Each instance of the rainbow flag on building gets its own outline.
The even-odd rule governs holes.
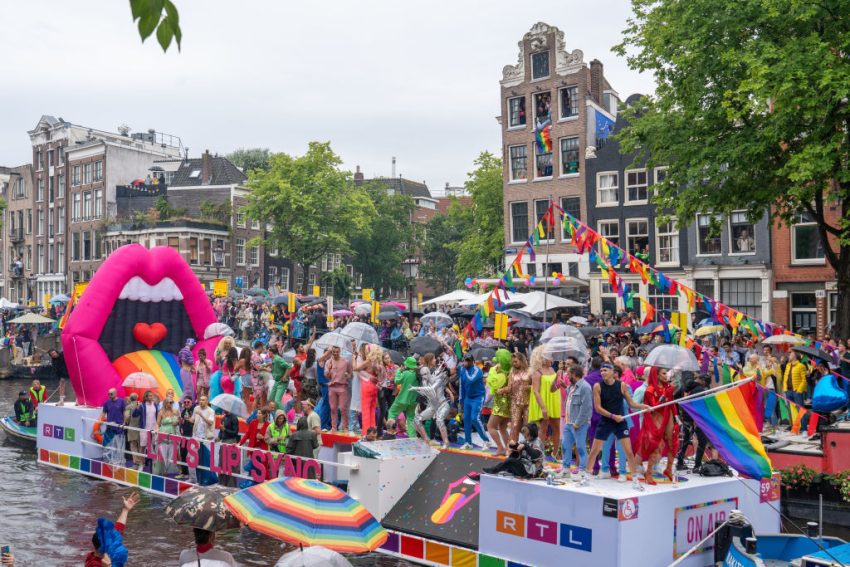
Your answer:
[[[741,473],[755,479],[769,478],[772,473],[772,464],[761,441],[757,424],[743,388],[737,387],[680,404],[707,436],[713,445],[729,466]]]
[[[538,128],[535,135],[539,153],[551,153],[552,149],[551,128],[551,123],[547,121],[544,125]]]

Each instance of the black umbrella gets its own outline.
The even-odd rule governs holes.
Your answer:
[[[587,338],[598,336],[603,333],[603,328],[591,326],[589,327],[582,327],[578,329],[584,337]]]
[[[391,360],[397,365],[401,365],[404,363],[405,357],[404,355],[397,351],[385,348],[383,351],[390,356]]]
[[[547,327],[544,323],[528,318],[513,318],[511,322],[512,327],[522,329],[541,330]]]
[[[424,312],[416,310],[410,311],[405,310],[404,309],[403,314],[406,318],[409,315],[411,315],[418,318],[423,316]]]
[[[488,361],[492,360],[495,355],[495,349],[487,347],[480,347],[472,349],[470,352],[475,361]]]
[[[442,345],[437,340],[425,336],[421,337],[415,337],[410,343],[409,350],[413,353],[421,355],[432,353],[436,355],[440,354],[443,349]]]
[[[387,311],[381,312],[377,315],[376,319],[380,321],[384,321],[398,319],[400,316],[399,312],[390,310],[391,311]]]
[[[399,307],[398,305],[390,304],[385,304],[380,307],[380,311],[382,312],[386,312],[393,311],[398,312],[403,311],[403,308]]]
[[[302,304],[302,307],[309,307],[319,305],[321,305],[325,303],[325,299],[314,299],[304,304]]]
[[[456,317],[469,316],[470,318],[473,314],[470,310],[462,308],[452,308],[448,313],[449,316]]]
[[[166,515],[179,524],[186,525],[210,531],[217,531],[236,528],[240,525],[238,520],[223,503],[225,497],[236,492],[237,489],[216,485],[210,486],[196,486],[189,489],[169,503],[165,510]]]
[[[833,358],[830,354],[819,349],[813,347],[801,346],[793,347],[792,346],[792,350],[796,352],[804,355],[810,358],[819,359],[828,362],[833,362]]]
[[[632,331],[632,328],[624,326],[614,325],[614,326],[602,328],[603,334],[610,334],[627,333]]]

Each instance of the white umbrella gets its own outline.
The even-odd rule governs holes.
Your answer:
[[[16,309],[20,306],[19,305],[18,303],[14,303],[10,301],[5,298],[0,298],[0,309]]]
[[[585,317],[579,316],[574,316],[569,319],[569,321],[574,323],[584,325],[586,325],[590,322]]]
[[[371,304],[367,303],[362,303],[355,306],[353,310],[356,315],[361,316],[367,316],[371,314],[372,308]]]
[[[540,342],[544,344],[557,337],[569,337],[578,341],[586,347],[586,339],[579,329],[573,326],[564,324],[555,324],[543,331],[540,338]]]
[[[245,403],[238,397],[234,395],[225,393],[218,395],[210,401],[210,404],[223,410],[241,417],[246,418],[249,416]]]
[[[800,337],[793,335],[779,334],[781,335],[775,335],[768,337],[761,341],[762,344],[778,344],[801,345],[805,344],[805,341]]]
[[[344,557],[340,554],[327,548],[320,546],[312,546],[292,551],[283,555],[275,565],[275,567],[352,567],[352,564]]]
[[[550,360],[557,361],[563,361],[570,357],[574,357],[580,362],[584,361],[588,356],[587,348],[583,342],[580,342],[571,337],[554,337],[543,345],[543,352],[545,357]]]
[[[685,371],[692,371],[696,372],[700,371],[700,365],[693,352],[689,349],[677,345],[667,344],[663,344],[651,350],[644,361],[644,365],[670,369],[677,369]]]
[[[27,313],[24,315],[8,321],[9,323],[22,324],[35,324],[54,323],[56,320],[33,313]]]
[[[344,336],[362,343],[364,342],[374,344],[379,344],[379,340],[377,332],[371,325],[360,322],[351,322],[344,327],[339,333]],[[368,304],[367,307],[372,308]]]
[[[419,305],[444,304],[453,304],[474,298],[477,294],[463,290],[456,290],[423,302]]]
[[[519,309],[533,315],[544,312],[544,302],[546,310],[561,308],[573,308],[582,307],[585,305],[575,301],[539,291],[535,291],[523,294],[516,294],[510,298],[510,302],[521,302],[525,305]]]
[[[450,326],[454,323],[451,317],[445,313],[437,312],[433,312],[424,315],[420,319],[421,324],[426,327],[432,326],[439,328]]]

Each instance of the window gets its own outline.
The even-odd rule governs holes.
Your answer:
[[[52,208],[47,215],[48,233],[48,237],[53,238],[54,234],[54,216]]]
[[[55,179],[52,175],[48,179],[48,200],[51,204],[55,199]]]
[[[317,273],[311,271],[308,275],[308,285],[311,287],[310,291],[312,294],[312,287],[318,284],[317,283],[318,278]]]
[[[509,146],[510,166],[510,181],[525,181],[527,178],[527,146],[523,145],[519,146]]]
[[[278,284],[277,280],[278,276],[278,266],[268,265],[267,277],[268,287],[271,287]]]
[[[838,305],[838,294],[835,292],[830,292],[828,295],[828,325],[831,333],[834,332],[834,327],[837,321]]]
[[[44,273],[45,263],[45,257],[44,246],[40,244],[36,244],[37,269],[38,273]]]
[[[47,273],[54,273],[54,244],[50,244],[48,247],[47,258]]]
[[[189,177],[195,179],[195,178],[199,178],[201,173],[201,170],[197,169],[196,170],[192,170],[189,175]]]
[[[656,262],[660,265],[679,265],[679,233],[675,224],[675,219],[671,219],[669,222],[656,224]]]
[[[605,237],[609,242],[618,246],[620,245],[619,236],[619,220],[609,220],[607,221],[599,221],[598,226],[600,236]]]
[[[251,222],[251,229],[254,230],[260,230],[260,224],[258,220],[252,219]]]
[[[92,170],[91,163],[84,163],[83,166],[83,184],[87,184],[91,183],[91,174]]]
[[[72,169],[72,186],[76,186],[80,185],[81,180],[80,171],[80,165],[75,165]]]
[[[551,142],[547,153],[546,148],[539,143],[535,143],[536,163],[535,178],[550,178],[553,173]]]
[[[626,223],[627,251],[633,254],[640,252],[647,253],[649,244],[648,221],[644,219],[627,219]]]
[[[79,261],[81,258],[81,240],[79,231],[72,233],[72,261]]]
[[[296,291],[300,292],[303,288],[303,271],[301,270],[297,270],[296,273],[297,273],[296,284]]]
[[[85,191],[82,193],[83,199],[83,220],[90,220],[92,213],[92,195],[90,191]]]
[[[25,263],[27,271],[28,270],[32,270],[32,259],[33,261],[32,246],[27,244],[26,249],[26,258]]]
[[[65,177],[63,173],[58,176],[57,197],[60,198],[64,197],[65,191]]]
[[[199,261],[198,238],[194,237],[189,237],[189,260],[190,264],[198,265]]]
[[[531,54],[532,79],[534,80],[549,77],[549,50]]]
[[[37,170],[42,170],[43,168],[43,157],[42,150],[38,149],[36,153],[36,160]]]
[[[824,262],[825,255],[822,242],[818,232],[817,225],[813,218],[807,213],[802,213],[795,218],[791,229],[792,263],[799,264],[820,264]]]
[[[655,183],[658,184],[662,183],[666,179],[666,175],[667,167],[656,167],[655,170]]]
[[[241,238],[236,238],[236,263],[239,265],[245,265],[245,239]]]
[[[173,236],[169,236],[167,240],[167,245],[175,250],[179,252],[179,237]]]
[[[37,212],[37,230],[36,235],[40,236],[44,235],[45,221],[45,213],[43,209],[39,209]]]
[[[535,200],[535,223],[534,230],[537,230],[538,222],[542,226],[544,233],[540,238],[542,240],[548,240],[552,238],[549,225],[548,218],[544,218],[549,208],[550,203],[549,200]]]
[[[80,220],[81,214],[81,195],[78,193],[73,193],[72,218],[72,222],[76,222]]]
[[[618,108],[618,98],[614,93],[610,92],[603,92],[603,104],[604,108],[608,110],[611,114],[616,115]]]
[[[616,172],[597,173],[597,206],[613,206],[619,204],[619,197],[618,193],[619,185],[619,174]]]
[[[725,304],[754,318],[761,319],[762,312],[761,303],[761,279],[720,279],[720,301]]]
[[[53,168],[54,164],[54,151],[49,149],[48,154],[48,166]]]
[[[65,272],[65,250],[63,244],[59,244],[57,247],[57,268],[56,272],[64,274]]]
[[[710,215],[697,215],[697,229],[698,233],[697,244],[698,245],[697,252],[698,255],[717,255],[721,254],[721,239],[720,234],[712,231],[716,229],[716,224],[719,220],[718,217]]]
[[[98,181],[102,180],[103,176],[103,160],[99,160],[94,163],[94,181]]]
[[[245,228],[246,226],[246,221],[245,214],[241,212],[237,212],[236,215],[236,224],[238,227]]]
[[[33,220],[32,209],[27,209],[26,212],[27,216],[27,220],[26,233],[28,234],[32,234],[33,226]]]
[[[562,88],[559,90],[560,108],[560,118],[565,119],[578,116],[579,112],[579,105],[576,86]]]
[[[93,259],[102,259],[102,250],[101,237],[99,232],[95,230],[92,231],[93,249]]]
[[[647,175],[646,170],[626,171],[626,204],[648,202]]]
[[[664,315],[669,319],[672,313],[678,311],[678,296],[665,294],[653,285],[648,284],[647,297],[648,300],[656,310],[657,315],[656,319],[660,318],[661,312],[664,311]]]
[[[520,97],[513,97],[508,99],[508,111],[509,119],[508,123],[510,128],[525,126],[526,124],[525,96]]]
[[[37,189],[36,202],[40,202],[44,201],[44,197],[45,197],[44,193],[45,187],[44,179],[40,177],[37,181]]]
[[[533,99],[535,103],[535,116],[536,124],[538,128],[548,122],[551,122],[551,93],[547,91],[534,94]]]
[[[250,264],[254,266],[259,266],[259,246],[252,246],[250,249]]]
[[[814,332],[817,328],[817,301],[815,292],[799,293],[791,292],[791,328],[792,332],[799,332],[802,330],[806,330]]]
[[[92,253],[92,243],[91,232],[87,231],[82,233],[82,260],[89,260],[93,258]]]
[[[290,269],[287,267],[282,267],[280,271],[280,286],[284,289],[289,290]]]
[[[94,191],[94,214],[95,218],[101,218],[103,214],[103,189],[98,189]]]
[[[212,244],[210,239],[203,239],[201,242],[201,263],[204,265],[211,265]]]
[[[561,153],[561,175],[577,174],[579,171],[579,137],[569,137],[560,139]]]
[[[581,220],[580,201],[580,197],[561,197],[560,202],[561,207],[564,212],[567,213],[577,220]],[[568,233],[564,228],[563,222],[561,223],[562,239],[565,240],[569,240]]]
[[[618,301],[616,292],[615,294],[609,282],[601,282],[601,304],[602,314],[606,313],[612,315],[618,312],[617,305]]]
[[[756,252],[755,234],[753,224],[748,220],[746,211],[736,211],[731,213],[729,219],[730,227],[731,251],[735,254],[744,254]]]
[[[14,196],[17,199],[25,198],[26,196],[25,186],[24,179],[21,177],[16,180]]]
[[[511,226],[512,242],[523,243],[527,240],[529,235],[528,228],[528,202],[515,202],[511,204]]]

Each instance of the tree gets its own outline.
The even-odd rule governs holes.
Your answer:
[[[375,212],[374,206],[365,191],[353,183],[349,172],[340,169],[341,160],[332,150],[329,143],[310,142],[307,153],[297,158],[280,152],[271,156],[268,170],[254,170],[248,184],[250,190],[244,210],[249,218],[271,223],[271,230],[266,233],[265,245],[278,250],[301,268],[304,274],[326,253],[347,253],[351,251],[350,242],[359,233],[369,231]],[[301,293],[307,294],[308,278],[304,277]]]
[[[850,41],[850,4],[845,0],[802,2],[791,0],[689,0],[632,0],[634,14],[616,51],[626,56],[632,69],[655,73],[657,92],[626,111],[629,124],[620,135],[623,150],[649,158],[649,163],[669,165],[665,182],[654,187],[654,203],[674,209],[681,227],[698,212],[728,213],[745,208],[753,220],[769,215],[773,221],[787,223],[804,213],[816,223],[827,261],[836,271],[838,290],[837,336],[850,336],[850,169],[848,165],[850,121],[850,57],[847,46]],[[841,211],[837,222],[828,221],[830,207]]]
[[[334,299],[347,300],[350,296],[352,281],[351,277],[345,268],[341,266],[329,272],[324,272],[321,277],[322,282],[332,288],[332,292]]]
[[[471,198],[471,225],[458,249],[457,271],[460,276],[493,275],[502,268],[504,256],[504,226],[502,161],[488,152],[482,152],[474,163],[476,167],[468,176],[465,187]]]
[[[362,189],[368,196],[376,212],[371,219],[369,230],[355,235],[351,243],[353,253],[353,265],[356,271],[362,275],[362,286],[374,289],[379,297],[386,297],[392,289],[402,289],[408,284],[402,270],[402,261],[412,254],[416,225],[410,221],[416,204],[411,197],[397,193],[389,194],[386,184],[374,180],[361,185]]]
[[[228,160],[248,174],[255,169],[268,170],[271,153],[268,148],[238,148],[226,156]]]
[[[155,30],[157,41],[165,53],[173,40],[176,42],[179,52],[181,46],[182,34],[179,23],[179,16],[176,6],[169,0],[130,0],[131,12],[134,22],[138,21],[138,30],[143,43]]]
[[[456,287],[460,279],[457,270],[459,251],[462,247],[467,229],[472,226],[472,210],[454,197],[446,213],[436,215],[426,224],[425,237],[421,246],[421,250],[423,262],[420,271],[430,286],[440,293],[446,293]]]

